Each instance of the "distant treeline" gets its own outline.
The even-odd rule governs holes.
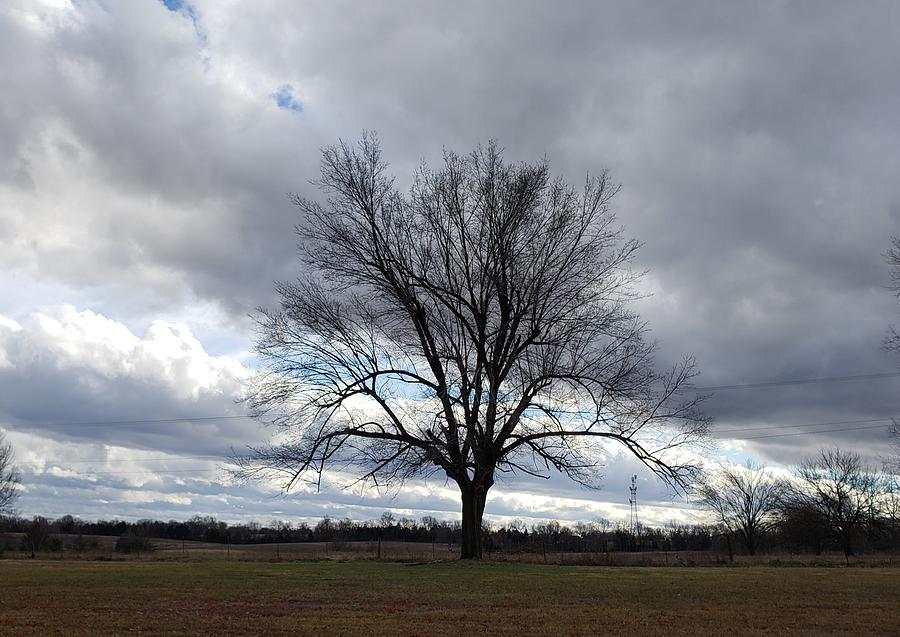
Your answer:
[[[149,539],[181,540],[225,544],[265,544],[307,542],[372,542],[379,541],[424,542],[458,545],[461,540],[460,523],[427,516],[417,520],[385,513],[379,520],[359,521],[326,517],[311,526],[305,522],[274,521],[266,525],[257,523],[229,524],[209,516],[195,516],[185,521],[140,520],[135,522],[116,520],[85,521],[69,515],[53,520],[42,518],[0,517],[0,533],[7,533],[6,542],[0,537],[0,548],[30,550],[33,542],[38,550],[62,550],[61,536],[110,536],[130,539],[123,546],[150,546],[138,540]],[[517,520],[507,524],[486,524],[483,529],[484,548],[488,552],[548,552],[705,551],[711,550],[723,553],[740,550],[740,545],[719,525],[669,523],[661,527],[640,526],[634,530],[622,524],[615,525],[605,520],[567,525],[554,521],[529,525]],[[819,553],[842,550],[840,538],[831,532],[823,520],[807,509],[785,510],[760,539],[761,552]],[[859,552],[900,550],[900,530],[895,519],[880,518],[861,528],[855,541]],[[13,546],[8,538],[11,533],[23,535]],[[90,540],[82,539],[74,545],[90,547]]]
[[[195,516],[185,521],[140,520],[135,522],[116,520],[85,521],[69,515],[53,520],[42,518],[0,517],[0,532],[33,535],[38,527],[38,535],[47,535],[49,549],[54,535],[129,537],[239,544],[264,544],[306,542],[372,542],[376,541],[433,542],[456,545],[462,540],[459,521],[446,521],[427,516],[420,519],[398,518],[387,512],[379,520],[359,521],[326,517],[311,526],[305,522],[277,521],[264,525],[255,522],[231,525],[210,516]],[[716,531],[707,525],[670,524],[662,528],[641,527],[636,534],[625,527],[604,521],[566,525],[553,521],[528,526],[520,520],[504,525],[484,525],[485,549],[492,551],[544,551],[589,552],[651,550],[706,550],[712,548],[716,537]]]

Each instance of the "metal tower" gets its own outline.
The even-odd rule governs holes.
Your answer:
[[[633,537],[636,538],[639,530],[639,523],[637,503],[637,474],[631,476],[631,484],[629,488],[630,496],[629,502],[630,506],[630,529]]]

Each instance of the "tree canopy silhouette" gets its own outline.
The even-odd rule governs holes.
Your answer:
[[[350,471],[361,480],[387,486],[409,478],[442,475],[459,486],[462,502],[462,558],[481,558],[481,525],[488,491],[501,475],[544,476],[560,471],[583,485],[597,486],[600,468],[615,444],[623,447],[674,487],[686,487],[697,469],[688,448],[702,440],[709,423],[698,407],[699,397],[684,392],[696,371],[690,356],[663,373],[653,366],[653,344],[645,338],[647,327],[630,308],[637,274],[630,265],[640,243],[624,237],[609,204],[618,189],[604,171],[577,189],[550,174],[548,162],[506,163],[496,142],[464,155],[446,151],[438,168],[420,167],[407,194],[396,188],[375,136],[367,134],[354,146],[343,142],[322,151],[321,177],[315,184],[325,196],[322,202],[295,195],[292,200],[303,214],[297,227],[302,273],[296,280],[276,284],[282,306],[259,311],[257,352],[263,365],[250,387],[247,400],[253,414],[276,428],[270,445],[252,449],[240,462],[245,477],[284,471],[287,490],[303,479],[320,480],[323,470]]]
[[[19,473],[14,465],[14,459],[12,446],[6,439],[1,430],[0,433],[0,514],[9,513],[13,512],[13,506],[18,498],[19,493],[18,489],[20,481]]]
[[[727,535],[729,554],[733,560],[730,535],[735,535],[740,538],[750,555],[755,555],[763,535],[774,526],[776,514],[782,501],[785,489],[784,484],[765,468],[748,461],[743,467],[723,464],[711,471],[697,486],[696,493],[699,503],[714,514],[716,523],[721,526]]]
[[[883,255],[890,266],[890,275],[891,281],[890,288],[897,298],[900,298],[900,235],[892,237],[892,247]],[[895,327],[892,327],[889,337],[885,340],[885,348],[891,350],[900,350],[900,334]]]
[[[900,235],[892,236],[892,247],[883,255],[890,266],[891,289],[895,296],[900,300]],[[891,430],[895,444],[894,454],[891,464],[895,473],[900,473],[900,420],[893,419]],[[890,334],[885,340],[884,347],[888,350],[900,351],[900,333],[893,325],[890,330]]]

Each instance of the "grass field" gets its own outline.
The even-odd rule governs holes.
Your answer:
[[[0,636],[59,635],[483,635],[737,635],[900,635],[900,571],[888,568],[618,568],[512,564],[466,564],[451,562],[412,565],[365,561],[345,562],[137,561],[117,562],[4,560],[0,562]]]

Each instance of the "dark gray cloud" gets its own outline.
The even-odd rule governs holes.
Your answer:
[[[748,5],[645,3],[319,3],[258,2],[242,7],[214,2],[145,2],[13,2],[0,9],[0,289],[0,313],[25,325],[29,339],[2,342],[18,367],[0,370],[0,425],[230,412],[234,389],[192,400],[180,398],[159,370],[106,376],[94,359],[72,357],[28,321],[34,311],[58,318],[62,302],[121,321],[138,341],[155,319],[188,323],[206,351],[247,361],[249,308],[272,302],[272,281],[295,273],[290,191],[310,192],[321,145],[377,129],[402,183],[419,159],[435,160],[444,146],[464,151],[492,137],[501,140],[510,159],[550,158],[555,170],[575,182],[607,166],[624,187],[615,204],[627,231],[645,243],[636,266],[649,269],[639,307],[658,341],[661,366],[691,351],[702,369],[699,386],[894,371],[899,361],[879,348],[899,306],[887,291],[888,273],[881,255],[900,228],[899,86],[892,78],[900,50],[900,8],[894,3],[767,3]],[[893,416],[900,380],[889,379],[720,391],[708,401],[729,458],[751,455],[788,464],[826,444],[840,444],[876,457],[886,442],[886,424],[855,422]],[[43,429],[40,435],[91,444],[198,454],[253,440],[260,432],[236,423],[127,432],[108,428]],[[629,468],[611,471],[609,501],[623,502]],[[851,424],[800,428],[817,435],[759,438],[797,431],[778,426],[847,421]],[[567,494],[563,483],[526,482],[532,493]]]

